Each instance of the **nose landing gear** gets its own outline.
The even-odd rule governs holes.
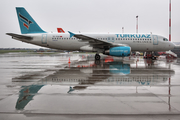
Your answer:
[[[157,59],[157,56],[153,53],[155,52],[145,52],[144,57],[144,59],[148,59],[155,60]]]

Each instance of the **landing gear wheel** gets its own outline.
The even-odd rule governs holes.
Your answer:
[[[98,65],[100,65],[100,60],[95,60],[95,64]]]
[[[156,60],[156,57],[152,56],[152,60]]]
[[[100,60],[100,55],[98,54],[95,55],[95,60]]]

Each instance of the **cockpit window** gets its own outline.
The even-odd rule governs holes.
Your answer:
[[[163,41],[168,41],[168,39],[164,38],[163,37]]]

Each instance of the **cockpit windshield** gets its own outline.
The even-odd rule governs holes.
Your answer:
[[[168,41],[168,39],[164,38],[163,37],[163,41]]]

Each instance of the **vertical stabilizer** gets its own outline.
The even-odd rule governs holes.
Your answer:
[[[58,33],[65,33],[65,31],[61,28],[57,28]]]
[[[21,31],[22,34],[38,33],[46,33],[46,32],[42,30],[39,26],[30,15],[23,7],[16,7],[17,16],[18,18]]]

